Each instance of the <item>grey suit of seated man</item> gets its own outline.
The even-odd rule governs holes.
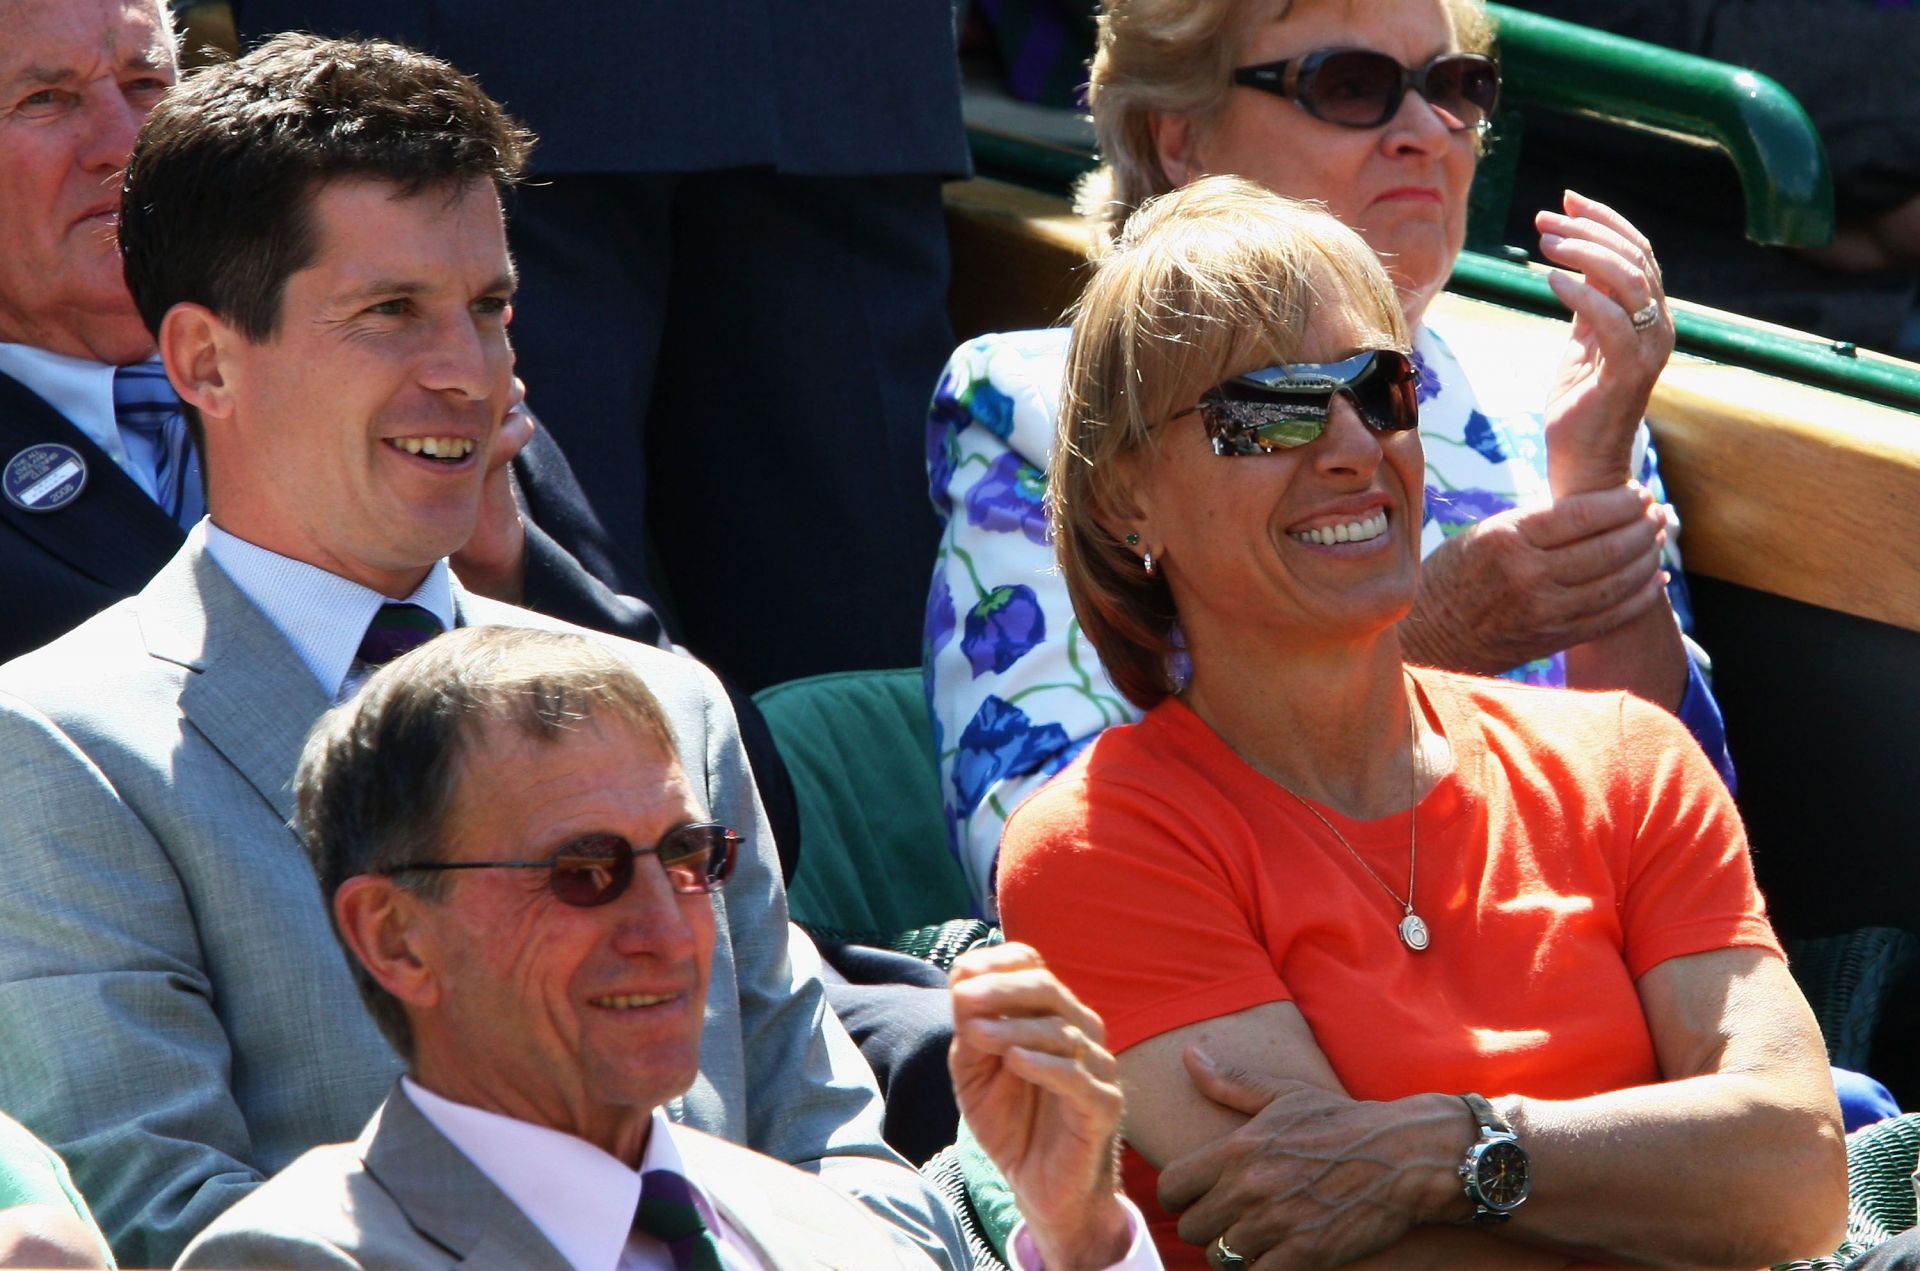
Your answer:
[[[209,516],[145,589],[0,672],[0,1105],[64,1157],[123,1265],[166,1265],[220,1212],[311,1147],[352,1137],[389,1091],[402,1066],[361,1005],[290,819],[290,784],[306,732],[365,676],[361,639],[385,601],[411,601],[443,625],[559,625],[462,591],[444,562],[473,532],[489,453],[509,404],[511,275],[498,194],[518,170],[526,138],[473,83],[444,64],[391,46],[286,38],[174,89],[145,121],[128,164],[119,238],[129,289],[200,432]],[[672,1118],[809,1170],[882,1214],[903,1249],[958,1262],[961,1244],[945,1206],[882,1142],[873,1077],[829,1012],[808,949],[791,958],[781,878],[727,701],[712,675],[692,660],[607,638],[660,699],[689,783],[707,810],[743,835],[730,888],[713,902],[714,933],[698,1076],[666,1106]],[[74,90],[73,108],[122,120],[90,80]]]
[[[441,637],[376,674],[359,697],[325,716],[306,745],[297,776],[298,823],[370,1012],[409,1068],[355,1142],[314,1149],[224,1214],[184,1252],[181,1267],[688,1269],[911,1268],[926,1260],[902,1251],[868,1212],[794,1168],[672,1122],[661,1110],[696,1080],[717,923],[712,897],[726,885],[739,835],[715,821],[678,759],[667,716],[631,663],[602,643],[570,634],[473,627]],[[1025,949],[1011,945],[958,968],[955,1080],[969,1118],[1010,1179],[1028,1223],[1014,1262],[1059,1270],[1159,1264],[1116,1192],[1113,1140],[1121,1110],[1117,1063],[1101,1045],[1100,1023]]]

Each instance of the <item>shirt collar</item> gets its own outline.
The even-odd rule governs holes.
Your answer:
[[[113,395],[114,373],[117,367],[92,360],[56,353],[25,345],[0,342],[0,372],[10,376],[42,399],[88,437],[117,464],[124,463],[125,452],[121,442]]]
[[[287,640],[333,702],[341,700],[349,673],[369,622],[389,598],[358,583],[250,543],[204,518],[192,533],[204,535],[204,549]],[[444,559],[434,564],[418,588],[404,600],[427,609],[450,631],[455,617],[451,573]]]
[[[633,1170],[594,1145],[569,1134],[448,1100],[403,1077],[400,1084],[406,1096],[541,1232],[574,1267],[581,1270],[615,1268],[626,1248],[641,1192],[641,1176],[648,1170],[666,1168],[687,1176],[684,1160],[674,1141],[672,1124],[660,1108],[652,1112],[647,1142],[639,1170]],[[690,1176],[695,1201],[711,1229],[719,1230],[712,1202]]]

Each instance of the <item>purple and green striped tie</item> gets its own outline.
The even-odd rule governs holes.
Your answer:
[[[370,622],[356,653],[356,663],[370,670],[384,665],[442,633],[442,627],[436,615],[421,606],[403,602],[389,602],[382,605]]]
[[[666,1244],[672,1256],[675,1271],[725,1271],[719,1245],[694,1200],[692,1187],[686,1178],[672,1170],[656,1169],[642,1175],[642,1188],[634,1222],[635,1230],[654,1237]]]

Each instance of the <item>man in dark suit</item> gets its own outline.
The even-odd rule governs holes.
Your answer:
[[[356,1142],[314,1149],[223,1216],[185,1252],[182,1267],[511,1267],[556,1271],[592,1266],[906,1271],[926,1264],[896,1247],[865,1211],[811,1177],[765,1156],[677,1124],[666,1113],[700,1071],[702,1010],[717,933],[711,895],[726,888],[735,844],[686,776],[662,707],[631,666],[601,643],[562,633],[480,628],[452,633],[385,669],[356,700],[326,716],[306,746],[297,777],[300,828],[367,1005],[409,1067]],[[1101,1044],[1102,1026],[1024,947],[1004,946],[961,966],[954,1072],[977,1135],[1005,1171],[1030,1226],[1010,1242],[1016,1268],[1043,1258],[1047,1271],[1158,1264],[1118,1190],[1113,1139],[1122,1108],[1117,1063]]]
[[[571,0],[240,0],[234,6],[243,38],[284,30],[378,35],[435,53],[470,73],[541,136],[529,183],[512,198],[512,243],[521,274],[516,341],[522,367],[615,541],[635,556],[644,542],[672,628],[691,649],[746,688],[831,670],[918,664],[928,565],[938,538],[924,482],[925,407],[953,341],[946,317],[947,250],[939,183],[967,171],[950,0],[647,0]]]
[[[175,76],[174,50],[161,4],[115,0],[6,0],[0,65],[0,245],[0,567],[18,603],[0,624],[0,661],[36,648],[143,586],[178,549],[201,508],[198,459],[155,359],[155,345],[126,292],[114,239],[119,173],[140,122]],[[650,598],[637,597],[634,573],[602,528],[557,444],[521,414],[504,430],[494,454],[482,529],[452,561],[463,581],[481,593],[649,644],[668,643]],[[151,430],[123,406],[124,367],[146,374],[136,392],[169,408]]]

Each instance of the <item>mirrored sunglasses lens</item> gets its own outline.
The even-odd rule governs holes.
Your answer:
[[[1308,102],[1314,114],[1327,121],[1348,126],[1374,127],[1391,117],[1400,100],[1403,84],[1402,67],[1386,54],[1364,50],[1336,52],[1320,64],[1313,77]]]
[[[1416,378],[1409,360],[1398,354],[1382,351],[1351,390],[1354,401],[1366,423],[1377,432],[1409,431],[1419,424]]]
[[[627,842],[616,836],[598,836],[571,844],[553,858],[549,883],[553,894],[565,904],[578,907],[592,907],[610,902],[625,891],[633,876],[633,853]]]
[[[1256,401],[1219,400],[1208,404],[1210,422],[1219,421],[1211,431],[1228,453],[1246,455],[1296,448],[1310,443],[1322,435],[1327,427],[1329,395],[1317,393],[1300,393]]]

